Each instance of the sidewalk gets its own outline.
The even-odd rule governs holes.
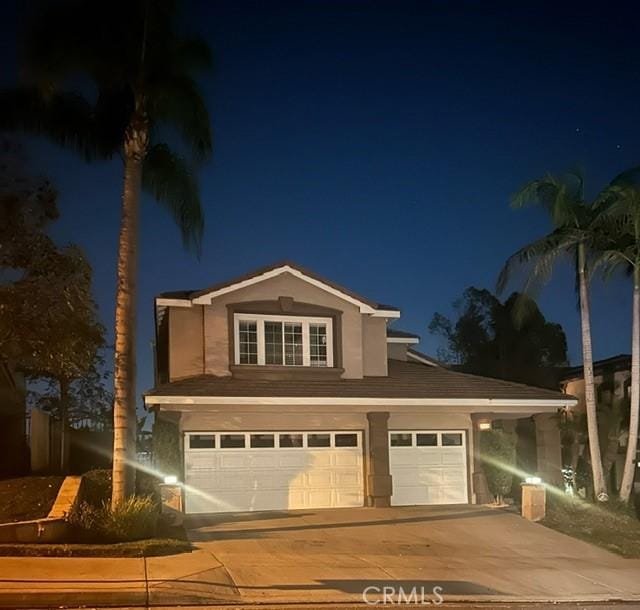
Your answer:
[[[189,605],[229,603],[239,599],[238,593],[223,566],[207,551],[198,550],[187,554],[165,557],[108,559],[100,558],[0,557],[0,607],[6,608],[68,605],[73,606],[110,606]]]

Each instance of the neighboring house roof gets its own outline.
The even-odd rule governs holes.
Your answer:
[[[397,343],[410,344],[419,343],[420,339],[418,335],[404,331],[391,328],[387,328],[386,334],[388,343]]]
[[[145,399],[148,404],[169,404],[179,397],[186,398],[183,402],[206,403],[207,399],[198,401],[197,397],[222,398],[228,403],[241,397],[246,398],[310,398],[319,402],[331,398],[354,399],[419,399],[421,405],[432,399],[437,404],[451,404],[455,403],[479,405],[490,402],[497,405],[511,403],[544,403],[573,404],[575,399],[560,392],[510,382],[451,371],[445,368],[395,360],[388,360],[389,373],[388,377],[366,377],[362,379],[317,380],[285,380],[239,379],[229,376],[200,375],[160,385],[146,393]]]
[[[420,339],[419,335],[412,333],[392,328],[387,328],[387,337],[398,338],[413,338]]]
[[[631,356],[628,354],[621,354],[601,360],[594,361],[594,374],[599,375],[624,370],[630,370],[631,366]],[[582,364],[581,366],[569,367],[560,370],[558,378],[561,381],[569,381],[575,379],[581,379],[584,374]]]
[[[190,291],[178,291],[162,293],[157,298],[160,304],[174,304],[169,302],[163,303],[162,300],[171,301],[187,301],[196,304],[207,304],[213,297],[223,294],[257,283],[284,273],[289,273],[321,288],[337,294],[342,297],[360,306],[362,313],[375,313],[389,317],[399,317],[400,310],[396,307],[375,302],[298,265],[289,261],[283,261],[254,271],[229,281],[219,283],[202,290]]]

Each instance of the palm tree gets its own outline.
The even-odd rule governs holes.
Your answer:
[[[513,197],[512,206],[518,208],[533,203],[541,206],[548,212],[554,227],[552,232],[520,249],[507,260],[498,278],[498,292],[503,292],[514,271],[523,266],[529,266],[529,273],[523,290],[525,294],[534,292],[550,278],[554,266],[559,258],[568,256],[575,267],[576,285],[578,289],[582,335],[582,349],[588,434],[595,495],[600,502],[608,499],[603,471],[597,423],[589,303],[589,286],[588,259],[595,237],[592,225],[593,211],[585,201],[584,192],[584,178],[580,172],[575,171],[560,177],[549,175],[528,183]]]
[[[619,269],[632,276],[633,295],[632,300],[632,351],[629,432],[624,471],[620,488],[620,499],[628,503],[632,494],[635,475],[640,414],[640,187],[634,179],[639,172],[636,168],[620,175],[601,196],[597,204],[598,215],[595,223],[603,228],[603,233],[610,236],[607,245],[600,254],[596,264],[603,267],[606,277]]]
[[[202,40],[179,35],[176,30],[176,3],[171,0],[114,0],[102,3],[68,0],[47,4],[29,24],[23,70],[27,77],[25,85],[0,93],[0,129],[15,129],[46,136],[63,146],[79,152],[86,160],[105,159],[120,154],[124,162],[124,175],[118,255],[115,336],[115,370],[113,482],[112,504],[116,504],[132,491],[134,473],[130,465],[135,462],[135,365],[136,295],[139,210],[142,188],[168,209],[181,229],[184,244],[199,251],[204,223],[195,171],[196,164],[209,156],[212,148],[209,116],[193,72],[211,67],[211,52]],[[175,141],[177,133],[181,138],[186,158],[173,151],[166,140]],[[91,88],[76,76],[90,79]]]

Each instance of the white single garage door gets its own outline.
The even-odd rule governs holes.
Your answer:
[[[459,430],[445,431],[426,431],[390,431],[389,438],[390,472],[392,476],[393,495],[391,500],[392,506],[463,503],[468,503],[467,484],[467,467],[465,433]]]
[[[363,506],[363,472],[362,437],[360,432],[315,431],[311,432],[275,432],[202,432],[185,434],[185,509],[187,513],[201,513],[345,507]]]

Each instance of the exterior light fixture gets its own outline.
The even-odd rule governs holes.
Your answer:
[[[478,429],[484,431],[492,429],[492,425],[491,421],[482,421],[478,423]]]
[[[540,477],[534,476],[530,476],[532,477],[526,477],[525,482],[526,484],[535,485],[539,485],[542,483],[542,479]]]
[[[177,476],[173,475],[168,475],[164,477],[164,483],[170,485],[177,484],[178,481]]]

